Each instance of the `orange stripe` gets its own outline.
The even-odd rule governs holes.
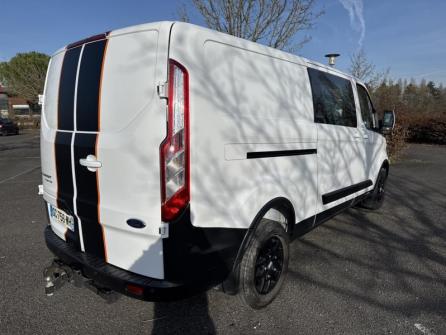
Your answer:
[[[101,106],[102,84],[104,70],[104,66],[106,55],[108,43],[108,39],[106,39],[105,44],[101,67],[101,72],[99,84],[98,113],[98,133],[96,137],[95,150],[95,155],[98,160],[98,152],[99,134],[100,130],[101,112]],[[104,226],[101,222],[100,211],[100,199],[99,176],[99,168],[96,172],[96,177],[97,197],[98,201],[97,206],[97,212],[98,222],[101,226],[102,234],[104,249],[104,253],[105,261],[108,262],[107,248],[105,236]]]

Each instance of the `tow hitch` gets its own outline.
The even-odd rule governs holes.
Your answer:
[[[44,269],[43,273],[45,281],[45,293],[47,296],[51,296],[66,283],[71,283],[78,287],[84,287],[89,289],[104,299],[109,303],[115,302],[120,297],[117,293],[107,288],[101,286],[89,279],[83,276],[81,271],[73,267],[68,266],[58,259],[55,259],[50,266]]]
[[[74,271],[69,267],[65,265],[61,262],[55,259],[52,264],[44,270],[45,288],[45,294],[48,296],[52,296],[56,290],[60,289],[66,282],[74,282]]]

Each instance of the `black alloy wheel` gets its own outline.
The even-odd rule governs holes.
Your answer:
[[[376,199],[378,202],[382,202],[384,198],[385,194],[385,187],[386,179],[387,179],[385,174],[380,174],[380,177],[378,181],[377,182],[377,190]]]
[[[271,303],[279,293],[286,276],[288,270],[289,252],[289,237],[284,226],[280,223],[269,219],[261,218],[252,235],[248,246],[244,253],[240,263],[239,276],[239,298],[249,306],[255,309],[259,309],[264,307]]]
[[[262,246],[257,257],[255,268],[255,286],[258,293],[262,295],[270,293],[277,283],[281,275],[283,267],[283,248],[281,240],[275,236],[271,236]]]

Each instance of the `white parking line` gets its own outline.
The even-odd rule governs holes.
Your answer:
[[[421,324],[420,323],[416,323],[415,325],[414,323],[415,328],[416,328],[422,332],[423,334],[428,335],[435,335],[435,333],[434,333],[430,330]]]
[[[1,184],[13,179],[31,172],[41,167],[39,166],[41,165],[37,166],[22,172],[18,174],[8,178],[1,180],[0,183]]]

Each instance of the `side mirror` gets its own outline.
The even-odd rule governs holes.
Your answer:
[[[383,119],[381,121],[380,119],[379,125],[381,130],[383,134],[387,134],[392,132],[391,131],[394,129],[395,123],[395,113],[394,111],[390,111],[386,110],[388,111],[384,111]]]

